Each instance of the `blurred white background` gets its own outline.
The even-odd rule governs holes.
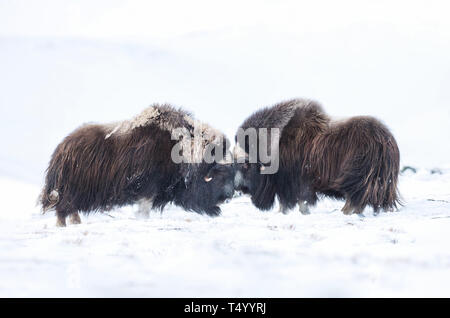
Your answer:
[[[42,183],[45,168],[53,150],[63,137],[82,123],[91,121],[106,122],[130,118],[153,102],[168,102],[191,110],[201,121],[206,121],[227,133],[231,138],[241,122],[258,108],[295,97],[306,97],[320,101],[331,116],[374,115],[391,128],[399,143],[403,164],[432,168],[449,162],[450,114],[450,3],[446,1],[195,1],[80,0],[76,1],[43,0],[39,1],[0,0],[0,175],[37,184]]]

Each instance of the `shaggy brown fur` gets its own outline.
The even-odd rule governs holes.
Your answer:
[[[217,215],[221,212],[217,205],[233,195],[233,166],[207,162],[175,164],[171,159],[171,151],[177,141],[171,139],[171,129],[185,127],[194,137],[194,125],[198,123],[185,111],[166,105],[155,105],[148,108],[133,119],[114,125],[85,125],[75,131],[64,139],[55,150],[47,170],[46,181],[40,200],[44,211],[55,208],[58,218],[58,225],[64,226],[66,216],[71,215],[72,223],[80,223],[78,212],[105,211],[115,206],[121,206],[135,203],[139,201],[150,201],[153,208],[163,209],[167,203],[172,202],[186,209],[211,215]],[[202,139],[203,146],[219,142],[226,152],[226,138],[219,132],[202,123],[203,131],[207,139]]]
[[[347,214],[360,213],[369,205],[377,212],[381,209],[390,211],[396,208],[399,201],[397,186],[399,170],[399,152],[395,139],[386,127],[376,119],[369,117],[356,117],[340,122],[332,122],[317,103],[305,100],[291,100],[260,111],[249,117],[241,127],[269,128],[276,127],[281,128],[281,136],[279,144],[280,166],[278,173],[271,175],[260,175],[258,164],[245,164],[240,166],[235,179],[235,189],[251,194],[253,203],[261,209],[270,209],[277,195],[283,212],[294,207],[298,203],[302,213],[308,213],[308,206],[316,204],[319,194],[345,199],[346,203],[342,211]],[[245,145],[244,149],[248,152],[249,145]]]

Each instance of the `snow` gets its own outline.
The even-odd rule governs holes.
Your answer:
[[[81,225],[69,225],[65,228],[56,228],[54,213],[41,214],[35,203],[40,188],[5,178],[0,179],[0,192],[5,195],[0,220],[0,296],[19,297],[276,297],[421,297],[448,297],[450,293],[450,251],[448,247],[450,224],[450,169],[444,169],[442,174],[431,174],[429,170],[419,169],[418,174],[409,173],[401,177],[400,188],[406,205],[397,212],[373,215],[369,208],[364,212],[365,217],[343,215],[339,210],[344,202],[325,199],[307,217],[294,210],[288,215],[279,214],[276,207],[271,212],[261,212],[254,208],[248,197],[239,197],[224,205],[222,216],[213,218],[183,211],[171,205],[163,213],[153,212],[148,220],[135,217],[136,206],[113,210],[109,213],[83,216]]]

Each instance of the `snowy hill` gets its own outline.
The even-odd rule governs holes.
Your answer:
[[[97,214],[82,218],[83,224],[56,229],[53,212],[42,216],[34,205],[39,188],[1,178],[0,189],[7,199],[0,214],[0,296],[69,297],[306,297],[426,296],[448,297],[450,293],[450,251],[448,247],[450,220],[450,168],[442,174],[432,174],[427,170],[419,170],[417,174],[409,173],[401,177],[400,186],[406,205],[397,213],[382,213],[375,217],[368,209],[364,217],[344,216],[339,210],[344,203],[327,200],[321,201],[308,217],[294,211],[286,216],[273,211],[265,213],[255,210],[247,197],[240,197],[223,206],[223,216],[215,218],[185,212],[171,206],[162,213],[152,213],[148,220],[135,219],[135,207],[112,211],[109,215]]]

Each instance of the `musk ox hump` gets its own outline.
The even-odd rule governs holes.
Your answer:
[[[298,99],[294,99],[276,104],[270,107],[264,108],[256,112],[245,121],[241,126],[241,128],[278,128],[282,131],[286,125],[287,125],[294,115],[296,111],[301,108],[309,107],[313,107],[318,108],[319,111],[323,112],[321,106],[317,103],[311,100],[307,99]]]
[[[129,133],[137,128],[151,125],[155,125],[161,129],[169,132],[176,128],[186,126],[186,121],[184,118],[191,115],[184,110],[178,109],[166,104],[162,105],[154,104],[152,106],[145,108],[142,112],[131,119],[116,123],[105,125],[109,132],[104,139],[107,139],[116,134],[121,135]]]
[[[108,139],[115,135],[122,135],[130,133],[136,128],[154,125],[161,129],[170,133],[175,129],[180,128],[186,128],[191,136],[190,140],[183,140],[183,142],[191,142],[190,146],[193,151],[192,158],[193,162],[200,162],[203,158],[205,149],[209,144],[218,145],[228,141],[223,133],[217,130],[205,123],[195,120],[190,113],[181,109],[177,109],[169,105],[164,105],[154,104],[144,110],[139,114],[131,119],[117,123],[105,125],[107,133],[104,139]],[[189,146],[187,144],[183,146]]]

